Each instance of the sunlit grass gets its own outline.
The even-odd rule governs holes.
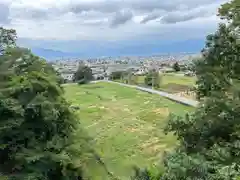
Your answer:
[[[166,135],[163,133],[163,129],[166,124],[169,113],[174,113],[182,116],[187,112],[191,111],[192,108],[173,102],[157,95],[150,94],[130,88],[120,86],[115,84],[105,83],[101,82],[101,83],[82,85],[73,85],[65,86],[66,98],[73,104],[80,105],[80,110],[78,114],[80,122],[95,141],[95,150],[101,155],[109,170],[122,179],[128,179],[132,171],[132,167],[135,165],[141,167],[149,167],[158,163],[162,156],[164,151],[170,151],[177,143],[176,138],[172,135]],[[106,179],[106,177],[101,177],[93,177],[93,179]]]

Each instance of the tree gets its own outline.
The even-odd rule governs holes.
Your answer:
[[[85,65],[80,64],[76,72],[73,77],[73,80],[74,82],[81,81],[87,82],[93,79],[92,69],[89,67]]]
[[[110,79],[113,80],[120,80],[124,74],[126,72],[124,71],[115,71],[110,74]]]
[[[133,73],[131,69],[127,69],[129,70],[123,72],[122,76],[122,80],[126,83],[128,84],[132,84],[134,79],[133,77]]]
[[[146,85],[148,86],[152,86],[153,87],[158,88],[160,87],[161,79],[161,78],[158,71],[154,70],[151,70],[146,76],[144,80]]]
[[[58,77],[52,67],[45,61],[34,55],[27,49],[17,48],[6,49],[0,59],[0,145],[0,174],[5,176],[7,179],[12,180],[16,179],[21,180],[29,179],[34,180],[40,179],[51,180],[57,179],[62,180],[69,180],[82,179],[83,175],[82,166],[90,151],[88,138],[84,132],[80,127],[78,121],[75,116],[69,108],[69,105],[64,98],[63,91],[58,82]]]
[[[16,45],[16,41],[17,37],[16,35],[16,31],[12,29],[5,29],[2,27],[0,27],[0,55],[3,54],[5,49],[9,47],[15,47]]]
[[[179,62],[175,62],[173,65],[173,69],[177,72],[181,71],[180,70],[180,67],[178,63]]]
[[[231,21],[230,25],[220,24],[217,32],[213,35],[207,37],[205,49],[202,51],[203,59],[196,62],[197,87],[197,91],[201,104],[194,113],[183,118],[174,116],[171,117],[165,132],[174,132],[180,142],[180,144],[176,151],[169,154],[165,157],[165,172],[162,178],[164,180],[176,180],[180,179],[185,180],[196,179],[209,180],[207,179],[218,180],[238,179],[240,175],[240,158],[239,154],[240,150],[240,115],[240,90],[235,81],[240,75],[238,69],[240,68],[239,63],[240,45],[238,42],[239,34],[234,21],[239,21],[239,7],[234,7],[240,1],[236,0],[222,6],[219,12],[224,14],[223,18],[225,18],[226,9],[231,10],[238,8],[235,14],[228,16]],[[235,17],[238,13],[238,18]]]
[[[132,79],[134,80],[132,80],[133,82],[133,83],[137,85],[138,83],[138,75],[133,75]]]
[[[109,66],[105,65],[103,67],[104,74],[104,78],[108,77],[107,76],[107,73],[108,67]]]

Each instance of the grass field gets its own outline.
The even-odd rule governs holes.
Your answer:
[[[159,90],[162,90],[171,93],[175,93],[185,91],[190,89],[194,86],[196,79],[195,77],[181,76],[180,76],[173,74],[167,73],[169,74],[165,74],[161,75],[161,84]],[[138,76],[138,84],[144,84],[144,80],[145,76]]]
[[[121,178],[122,180],[129,179],[129,177],[132,172],[132,168],[135,164],[140,167],[150,167],[160,161],[164,151],[170,151],[177,143],[176,138],[172,135],[164,135],[163,130],[170,112],[183,116],[187,112],[194,110],[192,108],[173,102],[157,95],[150,94],[126,87],[124,87],[114,84],[102,83],[91,84],[79,86],[80,85],[71,85],[65,86],[65,90],[66,98],[74,105],[79,105],[81,110],[77,112],[80,122],[88,132],[90,136],[94,138],[96,151],[100,154],[106,164],[108,169],[116,176]],[[97,175],[97,177],[92,177],[92,179],[105,180],[108,178]]]

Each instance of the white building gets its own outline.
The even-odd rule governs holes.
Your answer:
[[[61,74],[61,76],[62,76],[64,80],[68,81],[72,81],[73,79],[73,75],[75,74]]]

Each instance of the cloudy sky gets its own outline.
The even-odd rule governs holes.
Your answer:
[[[35,47],[52,49],[64,51],[78,51],[80,48],[82,52],[91,51],[96,48],[100,51],[101,47],[106,49],[112,46],[116,49],[126,47],[133,47],[140,44],[154,44],[156,47],[158,43],[162,45],[181,41],[204,40],[206,35],[215,31],[219,20],[216,16],[217,8],[227,0],[35,0],[0,0],[0,26],[16,29],[19,37],[19,44],[29,47]]]

